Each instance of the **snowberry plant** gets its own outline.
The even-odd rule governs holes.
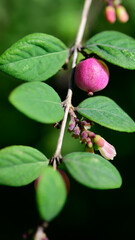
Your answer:
[[[99,95],[99,91],[103,90],[107,86],[109,79],[109,70],[107,66],[107,62],[126,69],[135,69],[135,40],[132,38],[122,33],[114,31],[107,31],[98,33],[90,38],[83,46],[82,40],[88,15],[92,0],[85,0],[81,21],[74,46],[70,49],[60,40],[52,36],[41,33],[36,33],[28,35],[14,44],[0,56],[0,70],[14,77],[27,82],[20,85],[10,93],[9,100],[11,104],[28,117],[44,124],[53,124],[60,127],[60,131],[55,153],[52,153],[52,158],[50,159],[38,150],[28,146],[10,146],[0,150],[0,184],[17,187],[27,185],[35,180],[36,200],[40,216],[45,222],[49,222],[59,214],[65,203],[69,189],[68,178],[66,174],[62,169],[66,169],[67,174],[71,174],[74,179],[80,183],[90,188],[99,189],[112,189],[119,188],[122,183],[122,179],[118,171],[109,160],[113,160],[116,155],[116,151],[114,147],[104,139],[104,136],[100,136],[100,132],[93,132],[93,123],[97,124],[116,131],[129,133],[135,131],[135,123],[113,100],[107,97]],[[54,89],[44,82],[58,72],[61,67],[68,65],[69,59],[72,59],[71,77],[65,100],[62,103],[60,97]],[[116,16],[122,22],[128,21],[128,15],[120,0],[105,0],[105,14],[107,21],[111,23],[115,22]],[[65,129],[67,123],[69,132],[84,145],[85,152],[72,152],[64,156],[62,155],[61,151]],[[72,105],[73,85],[74,81],[80,89],[86,92],[86,99],[77,106]],[[45,240],[47,238],[42,225],[37,231],[33,237],[35,239]],[[78,53],[82,53],[83,58],[77,65]],[[68,124],[68,115],[70,119]]]

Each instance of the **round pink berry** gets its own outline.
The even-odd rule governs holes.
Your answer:
[[[103,61],[95,59],[96,58],[89,58],[87,59],[82,61],[76,66],[75,75],[75,82],[78,87],[83,90],[87,92],[88,92],[89,95],[93,95],[93,92],[95,92],[99,91],[103,89],[107,86],[109,79],[109,71],[107,66]]]
[[[109,23],[113,24],[116,20],[115,8],[112,6],[107,6],[105,9],[105,15],[106,19]]]

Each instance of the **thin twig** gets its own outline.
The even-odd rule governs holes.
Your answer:
[[[74,74],[74,70],[76,66],[77,59],[78,53],[78,49],[81,43],[83,36],[87,20],[88,14],[92,1],[93,0],[85,0],[84,7],[83,9],[81,21],[78,31],[75,43],[74,48],[73,54],[72,67],[71,79],[70,80],[69,87],[67,95],[65,102],[65,108],[64,115],[62,123],[58,140],[56,150],[54,156],[54,158],[58,158],[61,157],[61,151],[64,134],[67,120],[69,110],[71,105],[72,95],[72,89]],[[54,163],[54,168],[56,167]]]

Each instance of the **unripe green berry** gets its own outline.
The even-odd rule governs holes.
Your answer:
[[[116,8],[116,14],[118,19],[121,23],[125,23],[129,20],[129,16],[124,6],[120,5],[117,5]]]

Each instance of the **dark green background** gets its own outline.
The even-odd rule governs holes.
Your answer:
[[[104,191],[100,191],[88,189],[71,179],[71,190],[65,207],[62,212],[50,225],[47,231],[51,240],[63,239],[80,240],[117,239],[121,239],[125,237],[129,239],[134,235],[135,217],[135,178],[134,180],[135,158],[134,151],[135,147],[134,134],[122,133],[117,132],[94,125],[94,131],[102,136],[117,148],[117,156],[113,162],[120,172],[123,178],[123,184],[121,189]],[[51,34],[59,38],[70,47],[73,45],[81,16],[81,12],[84,0],[0,0],[0,54],[16,41],[28,34],[35,32],[41,32]],[[15,79],[0,72],[0,148],[11,145],[19,144],[32,146],[42,151],[48,158],[52,156],[55,150],[59,131],[48,125],[41,124],[29,119],[15,109],[8,101],[8,95],[14,88],[24,82]],[[5,240],[11,239],[20,240],[22,233],[29,229],[38,226],[39,218],[35,202],[35,196],[33,184],[28,185],[27,187],[13,188],[1,186],[0,209],[0,239]],[[94,96],[103,95],[107,96],[115,100],[133,119],[135,110],[135,71],[130,71],[108,64],[110,71],[110,82],[106,89],[99,93]],[[130,21],[126,24],[115,23],[114,25],[110,25],[105,21],[103,11],[103,4],[101,0],[93,0],[92,7],[85,35],[86,40],[94,34],[104,30],[117,30],[125,33],[131,36],[135,37],[135,0],[124,1],[130,15]],[[48,80],[47,83],[54,87],[64,101],[70,76],[70,69],[65,72],[60,72],[55,76]],[[70,134],[66,132],[62,152],[65,154],[74,151],[80,151],[84,148],[78,141],[71,138]],[[87,97],[87,94],[78,89],[74,86],[73,104],[76,106],[79,102]]]

